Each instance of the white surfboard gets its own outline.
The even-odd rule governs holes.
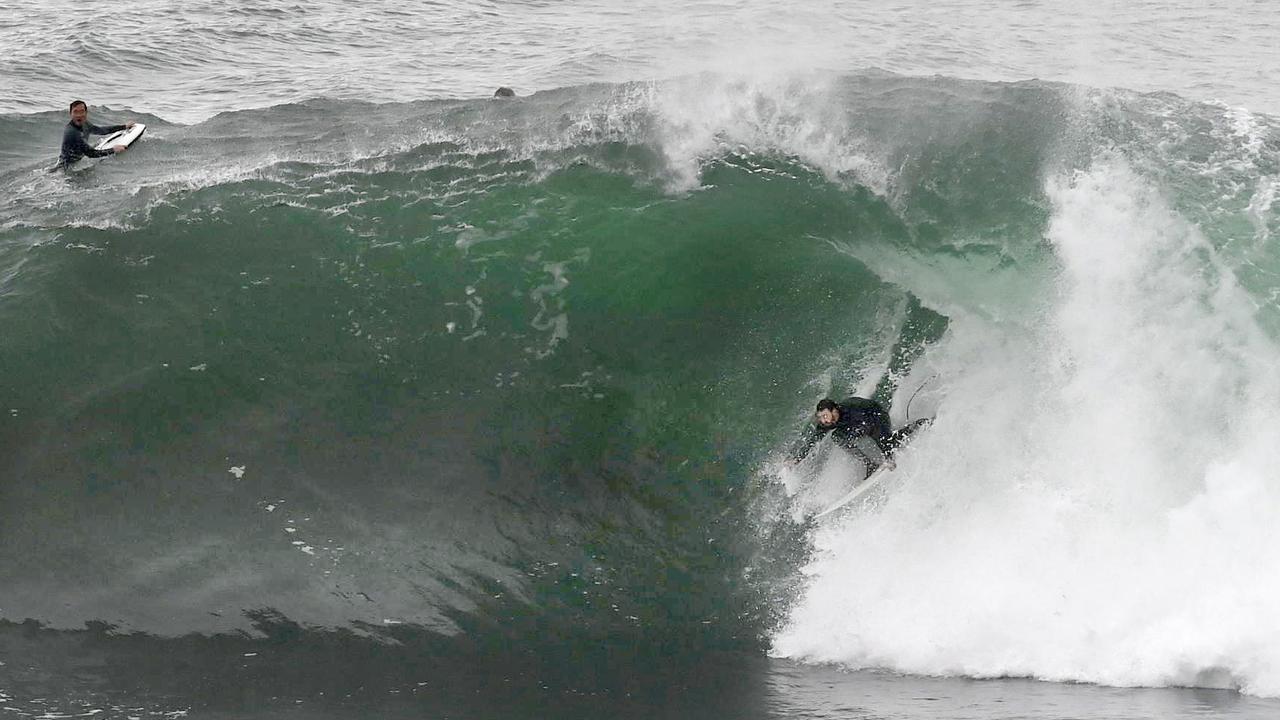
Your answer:
[[[852,503],[880,485],[882,481],[896,469],[896,463],[892,468],[887,464],[882,464],[861,482],[854,486],[849,492],[821,511],[814,515],[814,519],[820,519]],[[894,433],[899,448],[904,447],[919,430],[926,428],[932,423],[934,418],[921,418],[909,423]]]
[[[822,518],[853,502],[880,484],[882,480],[892,472],[887,466],[882,466],[846,494],[824,509],[813,516],[815,520]]]
[[[106,135],[95,145],[95,149],[100,150],[105,150],[118,145],[130,146],[144,134],[147,125],[140,123],[136,123],[130,128]]]

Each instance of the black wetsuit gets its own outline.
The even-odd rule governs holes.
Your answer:
[[[868,464],[869,470],[879,465],[856,448],[856,439],[869,436],[886,456],[890,455],[895,445],[888,412],[876,401],[858,397],[852,397],[838,404],[839,415],[835,424],[829,427],[823,427],[813,423],[792,451],[792,457],[797,461],[803,459],[824,436],[830,433],[834,443],[848,450]]]
[[[83,126],[78,127],[70,121],[65,128],[58,167],[66,167],[86,156],[96,158],[111,155],[114,151],[110,149],[104,150],[98,150],[88,143],[87,139],[88,135],[106,135],[126,129],[124,125],[117,125],[101,127],[92,124],[86,121]]]
[[[797,462],[801,461],[823,437],[830,432],[834,443],[847,450],[866,465],[868,474],[880,466],[879,460],[868,456],[855,445],[860,437],[870,437],[886,458],[892,458],[894,452],[917,431],[929,425],[933,418],[923,418],[912,421],[897,430],[892,430],[888,411],[876,401],[853,396],[837,405],[839,415],[835,424],[829,427],[822,427],[814,423],[792,449],[791,456]]]

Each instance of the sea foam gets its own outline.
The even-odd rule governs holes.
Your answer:
[[[1053,209],[1046,237],[1056,269],[1052,285],[1024,301],[1035,310],[1017,322],[999,322],[975,313],[953,315],[950,333],[927,360],[945,387],[937,421],[902,460],[898,487],[883,504],[816,529],[805,589],[772,643],[775,655],[861,668],[880,667],[911,673],[984,677],[1019,676],[1131,686],[1187,685],[1236,688],[1255,695],[1280,696],[1280,482],[1279,476],[1280,388],[1276,345],[1260,328],[1254,304],[1208,242],[1147,181],[1119,158],[1100,156],[1090,169],[1051,178],[1045,187]]]

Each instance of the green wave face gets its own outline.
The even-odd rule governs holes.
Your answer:
[[[1061,335],[1108,341],[1126,358],[1132,335],[1088,333],[1089,319],[1126,311],[1122,299],[1070,314],[1075,302],[1158,276],[1204,302],[1187,317],[1212,319],[1223,286],[1252,303],[1242,334],[1205,337],[1203,367],[1233,366],[1214,393],[1253,384],[1244,334],[1265,349],[1275,333],[1275,129],[1271,119],[1179,100],[1037,83],[1007,85],[874,74],[756,83],[703,76],[650,85],[584,86],[517,100],[379,105],[322,102],[226,114],[192,127],[149,121],[148,137],[127,156],[51,177],[38,157],[7,158],[0,222],[0,360],[5,386],[0,438],[0,574],[9,579],[3,617],[69,629],[92,619],[163,636],[261,627],[265,611],[309,626],[383,633],[402,624],[446,633],[653,632],[711,646],[772,645],[796,656],[826,657],[806,633],[816,601],[796,575],[812,548],[769,464],[801,428],[817,398],[867,392],[892,405],[894,418],[938,414],[939,466],[977,473],[999,446],[962,447],[975,432],[1012,438],[1027,417],[1031,432],[1067,432],[1028,408],[1073,381],[1053,374],[1089,356]],[[1154,260],[1113,263],[1131,238],[1114,236],[1114,254],[1077,239],[1106,230],[1108,212],[1141,234],[1144,209],[1156,202],[1197,231],[1172,268]],[[6,132],[29,132],[47,117],[4,117]],[[1138,409],[1161,420],[1170,412],[1152,393]],[[1225,418],[1227,402],[1197,395]],[[956,420],[986,410],[986,426]],[[1024,470],[1045,457],[1015,453]],[[930,382],[908,414],[905,399]],[[1151,372],[1174,373],[1160,355]]]

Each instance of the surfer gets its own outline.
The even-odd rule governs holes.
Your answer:
[[[65,128],[58,167],[65,168],[86,156],[96,158],[124,152],[127,146],[117,145],[107,150],[98,150],[87,142],[88,135],[105,135],[134,127],[134,122],[130,121],[122,125],[102,127],[94,125],[88,121],[88,111],[86,103],[81,100],[75,100],[70,105],[70,120]]]
[[[869,474],[881,465],[856,446],[856,441],[864,437],[870,438],[883,454],[885,465],[891,469],[896,465],[892,453],[914,431],[929,421],[918,420],[895,432],[892,428],[888,412],[876,401],[859,397],[852,397],[839,403],[827,398],[818,402],[813,423],[792,450],[791,457],[794,463],[800,462],[825,435],[831,434],[834,443],[847,450],[864,463]]]

